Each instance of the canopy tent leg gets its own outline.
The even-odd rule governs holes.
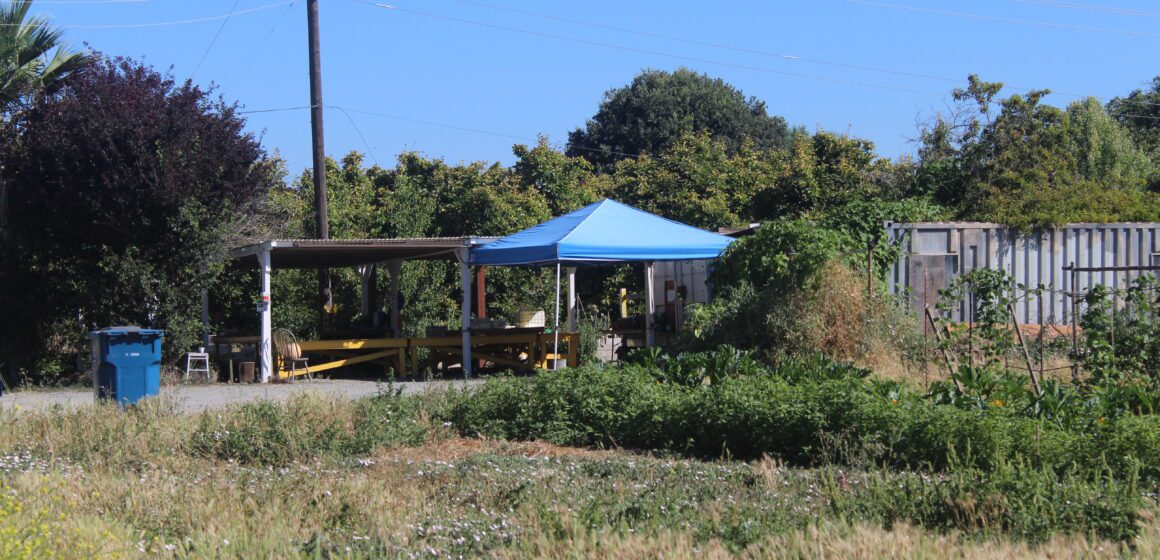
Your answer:
[[[555,302],[554,325],[553,331],[554,337],[553,356],[552,369],[557,371],[559,359],[559,350],[558,346],[559,338],[560,312],[560,306],[561,292],[560,288],[561,272],[561,265],[557,261],[556,272],[556,291]]]
[[[389,277],[390,304],[391,308],[390,317],[390,329],[393,338],[402,338],[400,291],[400,279],[402,259],[394,259],[387,262]]]
[[[471,356],[471,298],[472,287],[471,282],[472,278],[467,249],[460,249],[456,253],[460,263],[460,275],[462,295],[461,318],[462,346],[462,363],[465,379],[471,377],[473,372]]]
[[[645,303],[644,315],[645,321],[645,347],[653,347],[655,343],[655,328],[653,315],[655,308],[654,281],[654,263],[648,260],[645,264]]]
[[[272,336],[271,289],[271,275],[272,271],[269,248],[262,247],[258,254],[261,293],[258,308],[260,316],[260,331],[259,358],[260,364],[259,375],[261,383],[268,383],[271,379],[273,372],[273,361],[271,343]]]
[[[576,267],[567,267],[566,272],[568,281],[567,304],[567,324],[568,332],[573,333],[577,332],[577,323],[575,281]]]

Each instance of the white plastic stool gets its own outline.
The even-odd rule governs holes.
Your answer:
[[[196,373],[204,373],[207,381],[211,381],[211,375],[209,363],[209,354],[205,352],[188,352],[184,378],[184,382],[189,383],[191,372]]]

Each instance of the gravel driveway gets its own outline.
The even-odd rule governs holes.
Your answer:
[[[283,401],[296,394],[309,393],[355,398],[370,396],[387,389],[389,385],[376,381],[350,380],[339,379],[287,384],[235,384],[181,385],[161,387],[161,395],[176,401],[180,410],[187,412],[195,412],[227,406],[232,404],[263,400]],[[94,401],[92,390],[72,389],[56,390],[38,390],[9,392],[0,397],[0,409],[30,411],[45,410],[58,405],[69,408],[91,405]],[[403,389],[403,394],[418,394],[428,391],[445,390],[449,388],[457,389],[478,384],[480,379],[467,380],[395,382],[394,387]]]

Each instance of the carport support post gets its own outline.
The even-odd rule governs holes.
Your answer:
[[[470,329],[471,325],[471,294],[472,290],[471,279],[471,270],[467,248],[457,249],[456,254],[460,264],[460,273],[462,296],[461,319],[462,345],[461,353],[462,363],[465,379],[472,376],[471,343]]]
[[[200,292],[201,306],[201,319],[203,331],[203,344],[207,349],[211,348],[211,336],[209,298],[208,289],[203,287]],[[216,355],[216,349],[214,351]]]
[[[648,260],[645,264],[645,308],[644,312],[645,324],[645,347],[652,347],[655,342],[655,329],[653,315],[655,308],[654,281],[654,263]]]
[[[576,267],[567,267],[566,270],[568,281],[567,304],[567,322],[568,332],[573,333],[577,332],[577,327],[575,285],[575,281]],[[569,367],[573,367],[575,364],[569,364]]]
[[[272,355],[271,340],[272,336],[271,291],[271,265],[269,248],[264,246],[258,252],[261,293],[258,305],[261,325],[259,351],[260,371],[260,382],[265,383],[269,382],[272,375]]]
[[[389,277],[390,305],[391,313],[390,318],[392,337],[399,338],[402,336],[400,320],[401,316],[401,312],[399,304],[400,278],[402,261],[398,259],[394,259],[387,262]]]

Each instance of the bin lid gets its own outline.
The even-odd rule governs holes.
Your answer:
[[[108,327],[95,331],[89,332],[89,337],[108,336],[122,336],[132,334],[159,336],[163,336],[164,331],[159,329],[145,329],[135,326],[118,326],[114,327]]]

